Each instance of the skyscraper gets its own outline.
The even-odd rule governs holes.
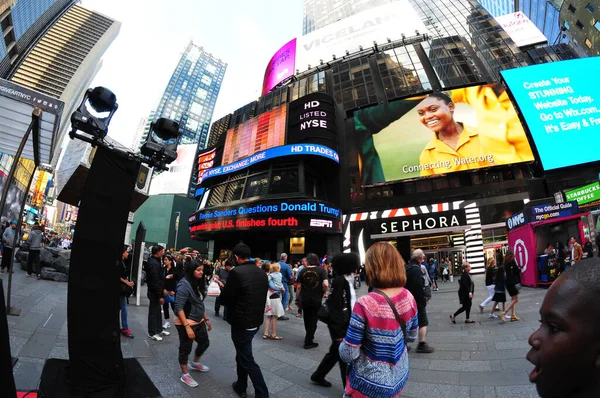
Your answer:
[[[199,149],[203,149],[206,144],[212,115],[227,66],[227,64],[190,41],[187,46],[172,76],[156,110],[154,120],[163,117],[179,121],[181,134],[180,144],[197,144]]]
[[[58,19],[63,14],[77,1],[75,0],[6,0],[0,2],[0,25],[2,26],[3,36],[0,40],[0,77],[5,78],[9,77],[22,60],[29,50]]]
[[[14,82],[59,99],[64,102],[65,106],[61,122],[61,129],[57,138],[58,148],[70,126],[70,116],[79,104],[85,92],[101,65],[101,57],[117,35],[121,24],[112,19],[80,6],[76,5],[63,14],[33,47],[11,77]],[[53,164],[57,159],[59,154],[55,154]]]
[[[559,38],[560,30],[558,18],[563,0],[479,0],[478,2],[494,17],[521,11],[542,31],[548,40],[548,44],[556,44],[560,42]],[[304,6],[303,35],[372,7],[383,5],[397,0],[304,0]]]
[[[303,11],[303,33],[304,35],[327,25],[345,18],[370,8],[386,4],[394,0],[304,0]]]
[[[136,133],[133,139],[132,148],[135,150],[139,150],[146,141],[149,133],[150,128],[150,124],[154,119],[156,112],[157,111],[153,110],[149,113],[148,117],[144,117],[140,119]]]
[[[516,1],[512,0],[478,0],[493,17],[496,17],[520,11],[524,13],[538,28],[546,37],[550,45],[559,43],[560,28],[559,23],[559,13],[563,0],[520,0]]]
[[[564,33],[570,41],[577,52],[581,56],[596,56],[600,55],[600,3],[596,1],[570,0],[565,0],[560,11],[560,26],[564,28]]]

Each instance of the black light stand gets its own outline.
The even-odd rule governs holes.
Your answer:
[[[119,306],[120,294],[119,269],[128,215],[139,170],[143,162],[163,169],[175,159],[179,126],[176,122],[160,118],[153,125],[154,133],[166,141],[171,141],[169,145],[159,145],[143,150],[141,155],[115,147],[104,140],[110,120],[118,106],[114,94],[105,88],[88,89],[81,104],[71,117],[73,128],[69,137],[80,139],[97,147],[84,188],[80,203],[76,231],[72,246],[68,285],[68,300],[67,305],[69,361],[51,359],[46,361],[40,385],[40,396],[56,398],[81,397],[105,398],[122,397],[135,398],[160,396],[158,392],[136,359],[124,360],[120,347]],[[86,108],[89,104],[96,113],[109,114],[103,118],[95,115]],[[171,142],[175,136],[174,148]]]
[[[14,160],[9,172],[7,179],[2,192],[2,196],[0,200],[0,209],[4,209],[5,206],[9,188],[14,178],[14,175],[24,148],[28,140],[31,133],[33,133],[33,138],[34,160],[35,165],[32,171],[24,191],[20,207],[18,220],[13,240],[13,252],[8,264],[8,281],[6,305],[8,315],[19,316],[21,311],[20,308],[11,306],[11,299],[13,264],[15,255],[14,251],[21,231],[22,215],[28,192],[36,170],[40,163],[39,152],[39,145],[40,123],[42,113],[42,109],[35,107],[32,113],[32,120],[18,147],[17,151],[14,156]]]

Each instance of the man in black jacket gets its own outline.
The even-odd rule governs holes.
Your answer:
[[[265,398],[269,396],[268,390],[259,366],[255,362],[252,351],[252,340],[263,321],[268,285],[268,279],[266,273],[256,266],[250,261],[251,253],[250,248],[244,244],[239,244],[234,247],[232,252],[237,266],[230,271],[227,282],[221,293],[221,297],[228,309],[227,321],[231,326],[231,335],[236,351],[237,374],[238,378],[233,384],[234,391],[241,397],[246,397],[246,390],[249,376],[255,389],[255,397],[260,398]]]
[[[427,332],[428,320],[426,310],[427,300],[423,291],[424,283],[424,276],[420,265],[425,262],[425,253],[420,249],[415,249],[412,254],[410,262],[406,266],[406,284],[404,287],[411,292],[415,299],[418,309],[418,322],[419,326],[418,335],[418,340],[417,353],[431,353],[435,350],[425,342]]]
[[[164,282],[162,278],[162,265],[161,261],[164,253],[164,248],[158,245],[151,248],[151,256],[148,260],[146,274],[147,292],[147,296],[149,300],[148,327],[148,334],[150,338],[156,341],[162,341],[161,335],[167,336],[171,334],[163,329],[162,324],[161,306],[164,304],[164,297],[169,293],[164,290]]]

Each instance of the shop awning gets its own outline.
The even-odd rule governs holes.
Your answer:
[[[32,113],[35,107],[40,108],[43,112],[40,125],[40,163],[50,164],[56,144],[56,138],[64,105],[63,102],[46,95],[0,78],[0,138],[0,152],[10,155],[15,155],[22,139],[32,121]],[[26,159],[34,160],[33,141],[30,136],[21,156]]]
[[[531,224],[533,228],[539,227],[545,225],[555,224],[560,223],[567,221],[579,219],[582,217],[588,216],[591,214],[588,212],[584,213],[580,213],[569,216],[562,217],[536,222],[532,222]]]

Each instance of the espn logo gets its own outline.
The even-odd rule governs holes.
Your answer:
[[[310,226],[313,227],[319,227],[332,228],[333,226],[333,221],[318,219],[311,219],[310,222]]]

